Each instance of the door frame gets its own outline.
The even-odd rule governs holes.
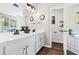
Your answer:
[[[52,17],[51,13],[53,9],[63,9],[63,18],[64,16],[64,6],[59,7],[51,8],[50,9],[50,45],[52,48],[52,28],[51,19],[51,15]],[[65,43],[67,42],[63,40],[63,44],[65,47],[63,47],[64,53],[65,54],[66,54],[66,44]],[[63,27],[63,29],[64,29],[64,28]],[[64,39],[64,38],[63,37],[63,39]]]

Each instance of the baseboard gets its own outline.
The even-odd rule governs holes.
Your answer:
[[[51,48],[53,46],[44,45],[44,47]]]
[[[53,41],[52,42],[60,43],[63,44],[63,42]]]

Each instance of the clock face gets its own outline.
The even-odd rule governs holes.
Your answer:
[[[34,19],[31,15],[30,20],[31,22],[35,20]]]
[[[39,20],[44,20],[45,19],[45,15],[43,14],[41,14],[39,18],[41,19]]]

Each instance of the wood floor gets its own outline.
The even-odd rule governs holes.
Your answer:
[[[67,55],[78,55],[68,50],[67,51]]]
[[[48,48],[44,47],[36,54],[38,55],[64,55],[63,48],[63,44],[54,42],[52,44],[52,48]]]

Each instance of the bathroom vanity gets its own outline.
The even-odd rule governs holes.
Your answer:
[[[0,33],[0,55],[35,55],[44,45],[44,31],[38,31],[36,32],[31,33],[25,34],[27,33],[21,33],[17,35],[13,35],[13,33],[8,32],[10,33]]]
[[[67,48],[68,50],[76,54],[79,54],[79,48],[78,50],[79,46],[79,34],[73,34],[75,35],[70,35],[68,36],[67,45],[68,43]]]

